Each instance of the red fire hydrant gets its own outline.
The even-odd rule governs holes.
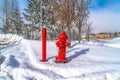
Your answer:
[[[56,44],[59,49],[58,56],[56,58],[56,62],[67,62],[66,53],[66,46],[70,46],[70,43],[68,42],[67,41],[68,38],[66,34],[64,33],[66,32],[62,32],[58,37],[59,39],[56,43]]]

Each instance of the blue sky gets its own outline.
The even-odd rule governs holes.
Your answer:
[[[89,19],[92,24],[93,28],[94,26],[94,31],[95,33],[102,32],[112,32],[119,31],[120,33],[120,19],[119,21],[120,17],[120,0],[92,0],[91,4],[89,8],[90,8],[90,17]],[[27,7],[27,0],[18,0],[20,4],[20,11],[23,12],[23,9]],[[1,4],[3,0],[0,0],[0,2]]]
[[[23,12],[24,10],[25,7],[26,9],[27,5],[27,0],[18,0],[20,5],[20,11]]]
[[[90,22],[92,22],[92,26],[94,27],[94,31],[95,33],[104,32],[120,32],[120,0],[93,0],[91,5],[90,8],[90,13],[91,11],[90,16]]]
[[[105,8],[109,6],[116,5],[116,7],[114,8],[119,9],[118,6],[117,8],[118,4],[120,8],[120,0],[92,0],[91,8],[95,10],[96,9],[100,9]],[[119,10],[119,11],[120,11],[120,10]]]

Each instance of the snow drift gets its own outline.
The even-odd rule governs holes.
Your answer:
[[[12,46],[14,45],[12,44],[16,44],[20,42],[23,38],[23,37],[13,34],[0,34],[0,50],[7,47]]]
[[[13,34],[0,34],[0,44],[2,45],[3,44],[7,44],[15,42],[17,42],[23,39],[23,37]]]
[[[91,44],[92,45],[105,46],[111,47],[120,48],[120,37],[116,38],[115,38],[111,40],[107,41],[108,40],[104,41],[94,40],[88,41],[90,42],[85,41],[81,41],[81,43]]]

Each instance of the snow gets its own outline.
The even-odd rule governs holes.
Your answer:
[[[109,42],[105,44],[105,46],[116,47],[116,48],[120,48],[120,38],[115,38],[113,39],[109,41],[107,41]]]
[[[20,42],[23,38],[22,36],[19,36],[15,34],[0,34],[0,50],[4,48],[6,48],[10,46],[13,46],[13,44],[16,44]]]
[[[72,48],[67,48],[67,52],[66,55],[69,61],[68,63],[55,63],[54,60],[58,53],[57,52],[58,50],[56,46],[55,45],[55,41],[47,41],[47,59],[48,61],[43,63],[43,62],[39,61],[41,60],[41,41],[33,40],[26,40],[24,39],[19,42],[19,44],[17,44],[11,47],[1,51],[1,53],[0,53],[2,57],[0,59],[1,68],[0,75],[0,80],[120,80],[120,38],[116,38],[111,40],[105,41],[92,41],[88,42],[84,41],[80,44],[74,41],[70,44],[72,44]]]
[[[102,41],[96,40],[92,40],[88,42],[86,41],[82,41],[82,43],[90,44],[95,45],[102,46],[106,46],[111,47],[120,48],[120,38],[118,37],[119,38],[115,38],[111,40],[107,41]]]
[[[15,34],[0,34],[0,42],[13,42],[18,41],[24,38],[22,37],[21,37]]]

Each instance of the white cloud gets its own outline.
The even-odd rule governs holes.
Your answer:
[[[113,5],[113,7],[107,6],[106,8],[98,10],[94,10],[94,12],[92,9],[90,16],[90,20],[92,23],[93,27],[95,27],[94,31],[95,33],[104,32],[120,32],[120,11],[116,9],[119,8],[117,6],[119,5]]]

